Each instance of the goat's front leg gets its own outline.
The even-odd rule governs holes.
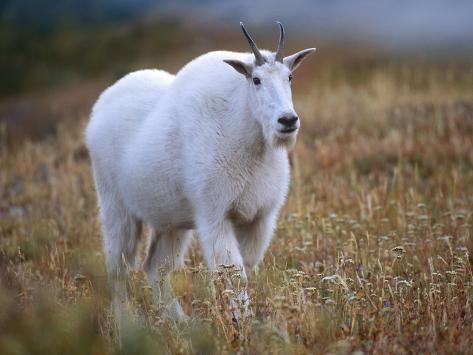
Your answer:
[[[239,246],[246,270],[249,272],[256,266],[257,266],[262,259],[270,243],[275,228],[277,216],[277,211],[274,210],[269,212],[260,214],[251,222],[239,225],[235,228],[236,236],[239,243]]]
[[[225,217],[219,219],[215,218],[200,217],[197,221],[199,240],[207,263],[211,271],[217,271],[223,267],[233,266],[234,270],[238,270],[236,279],[231,279],[230,284],[233,290],[236,294],[236,300],[244,305],[247,301],[247,293],[246,289],[247,277],[242,256],[241,255],[232,223]],[[233,315],[238,319],[239,313],[234,301],[232,301]]]

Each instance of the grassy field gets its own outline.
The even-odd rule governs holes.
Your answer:
[[[226,292],[213,297],[209,285],[221,289],[223,275],[212,276],[207,273],[197,244],[187,257],[186,267],[173,278],[174,287],[192,321],[181,325],[165,318],[159,305],[154,304],[141,272],[132,273],[129,284],[134,320],[125,326],[118,346],[116,326],[111,315],[89,158],[81,136],[88,117],[81,114],[78,120],[59,119],[53,135],[34,141],[28,139],[16,144],[5,128],[1,130],[0,173],[0,350],[2,354],[61,354],[252,353],[290,354],[295,353],[430,353],[471,354],[473,341],[473,236],[473,66],[454,63],[422,63],[365,59],[351,63],[313,58],[314,64],[295,76],[296,107],[303,120],[297,147],[291,156],[293,178],[288,200],[279,220],[277,232],[261,266],[251,274],[249,287],[254,315],[233,323],[226,309]]]

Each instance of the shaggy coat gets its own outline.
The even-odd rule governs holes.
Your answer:
[[[242,279],[246,281],[246,271],[260,262],[271,240],[278,213],[286,198],[289,181],[288,149],[294,144],[296,133],[278,132],[278,117],[294,114],[289,84],[285,83],[294,63],[278,63],[271,52],[261,51],[267,63],[256,68],[252,54],[220,51],[205,54],[188,63],[175,76],[160,70],[143,70],[129,74],[103,92],[94,107],[86,132],[86,142],[91,156],[99,203],[107,268],[112,285],[115,305],[119,307],[126,301],[126,264],[133,265],[143,222],[151,228],[147,257],[143,266],[150,283],[155,286],[158,299],[168,305],[171,312],[178,316],[184,315],[170,289],[169,273],[182,265],[193,231],[196,230],[205,259],[210,269],[216,271],[220,264],[235,265],[242,272]],[[257,91],[251,76],[259,71],[268,92]],[[243,75],[234,63],[243,63],[247,75]]]

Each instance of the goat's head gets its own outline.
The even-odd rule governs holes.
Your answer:
[[[293,107],[291,87],[292,73],[307,55],[314,52],[315,48],[305,49],[289,56],[284,57],[284,26],[278,21],[280,31],[279,44],[276,52],[260,51],[242,23],[240,23],[243,32],[250,45],[254,55],[246,61],[229,59],[224,61],[247,78],[249,89],[249,105],[253,115],[261,124],[265,138],[272,145],[292,146],[295,141],[296,135],[300,124],[298,116]]]

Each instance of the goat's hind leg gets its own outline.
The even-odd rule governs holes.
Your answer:
[[[103,222],[104,226],[103,238],[108,277],[111,288],[114,312],[119,315],[124,310],[128,307],[127,284],[128,274],[128,270],[134,268],[136,252],[139,236],[141,229],[141,222],[128,215],[123,217],[119,220],[115,220]]]
[[[149,241],[148,249],[148,253],[143,266],[148,281],[155,291],[157,302],[163,304],[171,317],[181,321],[187,318],[179,302],[174,295],[171,284],[171,272],[184,266],[184,259],[191,241],[192,231],[182,230],[161,233],[152,229]]]
[[[128,269],[134,267],[137,248],[142,228],[142,223],[130,213],[119,199],[116,194],[111,193],[104,184],[100,184],[100,179],[96,179],[97,185],[97,189],[99,193],[100,217],[102,228],[104,250],[106,262],[106,267],[111,291],[113,311],[118,318],[124,315],[124,311],[128,308],[127,285]]]

